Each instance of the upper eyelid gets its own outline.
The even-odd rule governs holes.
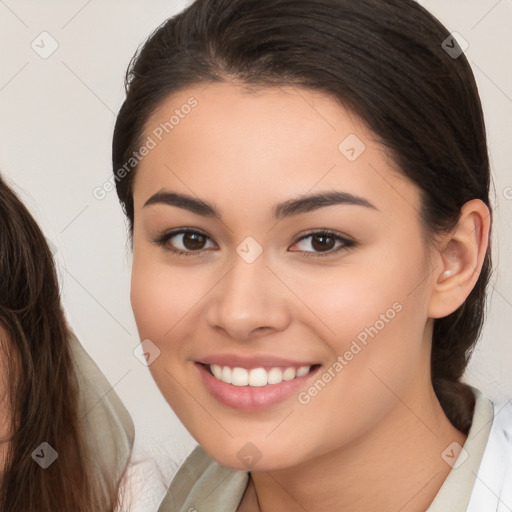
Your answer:
[[[213,241],[213,238],[205,232],[196,228],[178,228],[165,232],[161,235],[156,237],[153,241],[158,243],[159,242],[165,242],[174,237],[175,236],[189,234],[197,234],[206,237],[208,240]],[[193,252],[199,252],[198,250]]]
[[[303,240],[316,235],[326,236],[334,239],[339,242],[344,243],[348,246],[355,246],[356,242],[350,237],[346,235],[338,233],[334,231],[324,230],[317,230],[315,231],[309,232],[299,237],[292,245],[294,245]],[[318,254],[327,254],[336,252],[332,250],[330,251],[321,252],[309,251],[304,252],[312,252]]]
[[[330,230],[323,228],[313,228],[313,229],[302,234],[299,237],[296,241],[301,240],[310,236],[321,234],[326,235],[333,235],[336,237],[352,241],[350,236],[338,232],[334,230]],[[169,238],[176,235],[190,233],[195,234],[199,234],[213,240],[211,236],[207,233],[197,228],[176,228],[163,233],[161,236],[157,237],[158,239]]]
[[[352,239],[347,235],[340,233],[336,231],[325,229],[315,229],[317,230],[308,231],[307,233],[300,235],[300,237],[296,240],[298,241],[313,235],[323,235],[325,236],[332,235],[333,237],[340,238],[348,240]]]

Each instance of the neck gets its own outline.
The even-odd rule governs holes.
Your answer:
[[[424,512],[432,501],[452,468],[441,457],[442,452],[454,441],[464,445],[466,435],[454,428],[445,415],[431,386],[420,401],[412,396],[397,399],[396,405],[380,423],[361,438],[349,445],[307,461],[298,466],[270,472],[256,472],[251,475],[252,486],[251,493],[255,491],[261,512],[280,510],[291,512],[338,510],[345,512],[354,512],[362,510],[369,512]]]

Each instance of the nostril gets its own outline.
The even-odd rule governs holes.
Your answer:
[[[256,334],[265,334],[273,330],[271,327],[263,326],[253,329],[253,333]]]

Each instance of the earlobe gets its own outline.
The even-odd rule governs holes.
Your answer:
[[[457,225],[444,239],[441,248],[437,250],[437,258],[439,262],[433,275],[435,279],[429,307],[429,317],[434,318],[441,318],[449,315],[462,305],[478,280],[488,247],[491,222],[491,217],[489,209],[481,200],[476,199],[468,202],[462,207],[459,221]]]

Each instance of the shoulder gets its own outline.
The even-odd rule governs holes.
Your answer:
[[[107,477],[117,481],[121,476],[128,462],[133,444],[135,433],[132,419],[119,397],[97,365],[84,349],[75,335],[70,332],[70,347],[75,367],[79,388],[79,408],[86,437],[98,471]]]
[[[248,473],[243,471],[236,471],[222,466],[209,457],[199,445],[187,458],[176,474],[160,507],[158,512],[170,512],[187,511],[196,509],[211,510],[222,510],[226,512],[235,512],[245,491],[248,481]]]
[[[499,512],[510,511],[509,507],[512,502],[512,400],[493,403],[493,414],[492,423],[486,447],[478,472],[469,507],[467,512],[478,512],[482,510],[495,510]]]
[[[131,512],[144,512],[157,510],[160,503],[167,490],[167,486],[168,482],[156,461],[152,458],[147,457],[141,460],[138,460],[132,457],[121,482],[119,490],[119,505],[115,512],[123,512],[128,510]]]

